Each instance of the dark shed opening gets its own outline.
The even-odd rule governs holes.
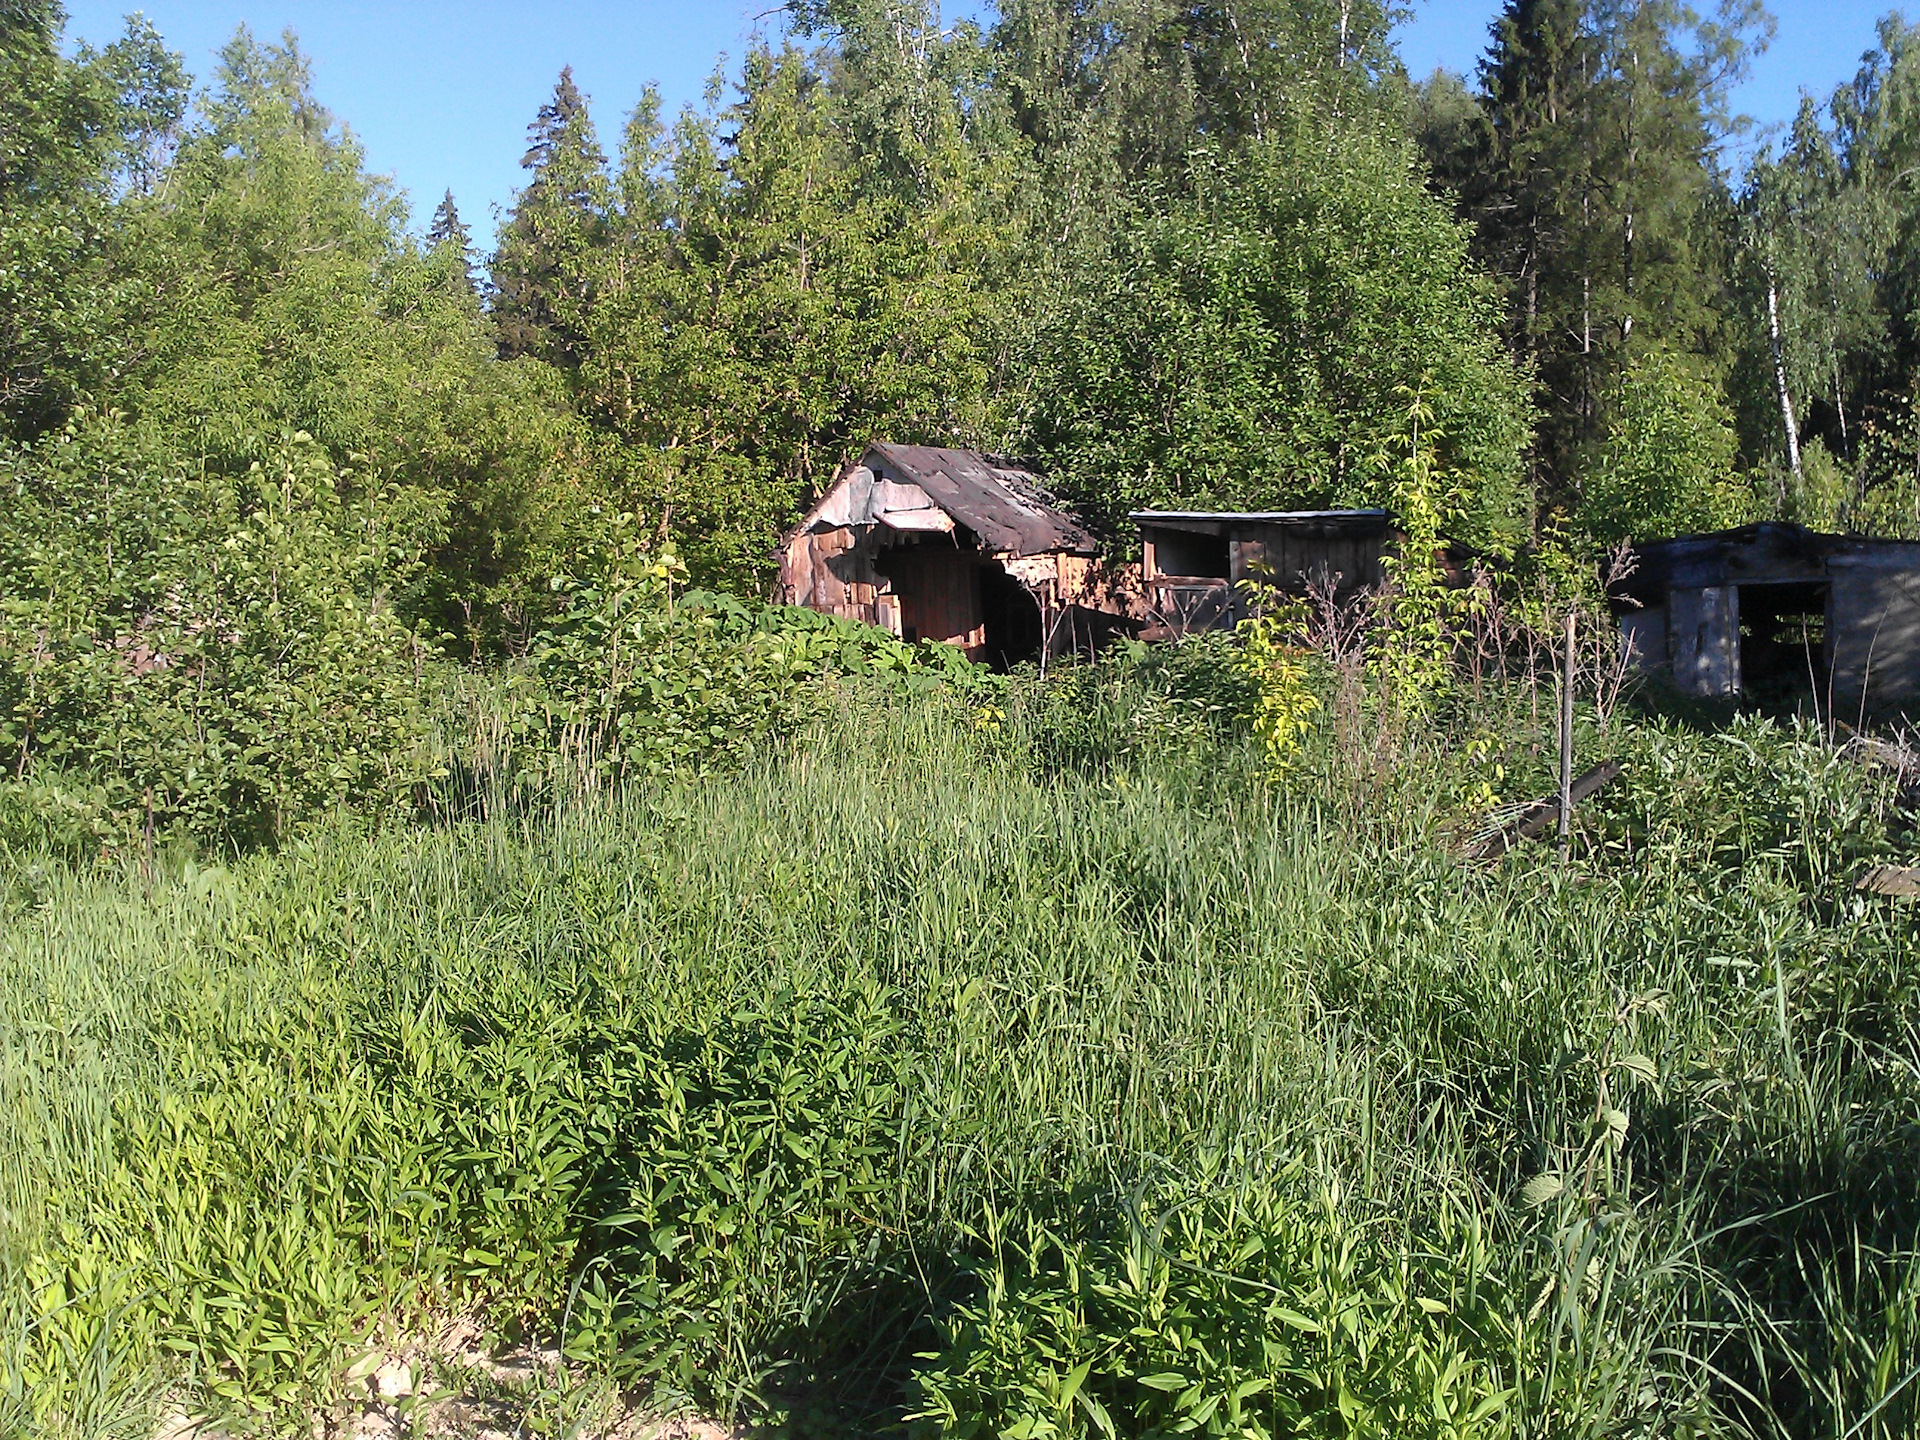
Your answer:
[[[1829,587],[1826,583],[1750,583],[1739,586],[1740,680],[1742,690],[1762,704],[1784,704],[1809,695],[1824,700],[1828,684],[1826,617],[1829,605]]]
[[[1231,578],[1230,540],[1225,533],[1213,534],[1196,533],[1168,528],[1160,531],[1156,538],[1156,563],[1159,574],[1175,577],[1227,580]]]
[[[990,564],[979,569],[985,638],[984,661],[996,670],[1004,672],[1023,662],[1035,659],[1042,653],[1045,638],[1039,605],[1032,594],[1001,567]]]

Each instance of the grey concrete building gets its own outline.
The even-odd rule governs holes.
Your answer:
[[[1761,523],[1721,532],[1651,542],[1634,547],[1634,571],[1614,589],[1622,631],[1643,666],[1668,668],[1678,689],[1697,696],[1748,695],[1767,700],[1809,693],[1822,703],[1888,709],[1920,703],[1920,542],[1821,534],[1793,524]]]

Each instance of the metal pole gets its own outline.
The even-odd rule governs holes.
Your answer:
[[[1559,792],[1558,847],[1560,860],[1564,864],[1568,858],[1570,845],[1572,799],[1573,713],[1575,664],[1576,611],[1571,605],[1565,617],[1563,637],[1564,649],[1560,691],[1559,740]]]

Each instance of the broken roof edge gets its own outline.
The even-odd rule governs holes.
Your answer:
[[[880,451],[904,469],[915,468],[915,452],[972,457],[984,462],[992,469],[1011,472],[1028,477],[1038,488],[1045,489],[1038,472],[1029,460],[992,451],[968,449],[962,447],[921,445],[904,442],[877,439],[869,442],[860,453],[860,458],[873,451]]]
[[[985,451],[872,440],[861,453],[859,464],[876,458],[927,493],[931,501],[977,538],[982,550],[991,555],[1022,558],[1049,553],[1098,558],[1103,547],[1084,521],[1055,495],[1040,476],[1024,462]]]
[[[1627,541],[1629,548],[1636,553],[1669,546],[1752,542],[1766,537],[1769,533],[1815,542],[1849,545],[1920,545],[1918,540],[1853,531],[1842,532],[1815,530],[1794,521],[1762,520],[1714,531],[1693,532],[1651,539]]]

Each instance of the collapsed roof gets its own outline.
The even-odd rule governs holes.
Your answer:
[[[1085,527],[1054,504],[1036,475],[1002,459],[977,452],[876,442],[869,447],[858,464],[843,468],[828,491],[800,523],[798,533],[839,528],[881,526],[901,534],[970,532],[982,550],[998,556],[1019,557],[1048,553],[1097,555],[1099,547]]]

